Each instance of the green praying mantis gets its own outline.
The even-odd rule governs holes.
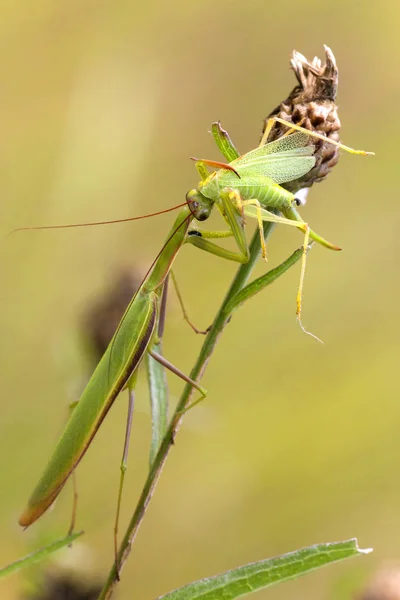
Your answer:
[[[241,156],[219,123],[213,123],[212,134],[227,163],[205,160],[195,160],[201,180],[197,188],[189,191],[162,248],[125,312],[109,345],[82,394],[68,421],[64,431],[44,472],[19,520],[20,526],[29,527],[49,508],[84,455],[117,396],[124,389],[129,389],[130,407],[127,429],[128,438],[138,367],[147,353],[200,392],[200,400],[206,396],[206,391],[196,382],[187,377],[154,351],[160,315],[160,304],[164,286],[174,261],[184,244],[189,244],[227,260],[246,263],[250,257],[245,231],[245,218],[255,218],[260,230],[262,254],[266,259],[266,250],[262,228],[263,221],[292,226],[301,230],[304,235],[300,281],[297,297],[297,316],[301,325],[301,301],[308,245],[310,239],[329,249],[340,250],[310,229],[309,225],[302,220],[297,210],[298,203],[295,196],[279,185],[297,179],[309,171],[315,164],[314,146],[309,144],[309,135],[326,140],[323,136],[276,118],[271,119],[259,147]],[[195,223],[207,220],[215,206],[228,227],[222,231],[201,231]],[[288,127],[287,135],[267,144],[268,133],[276,120]],[[212,241],[233,236],[237,247],[235,251],[228,250]],[[127,454],[126,444],[121,465],[120,493],[118,502],[117,521]],[[354,154],[373,154],[351,149],[336,142],[330,142]],[[219,169],[210,174],[207,167]]]

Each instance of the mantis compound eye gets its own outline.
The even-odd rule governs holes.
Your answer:
[[[186,201],[190,210],[195,218],[199,221],[203,221],[209,218],[211,212],[211,208],[210,203],[204,196],[195,189],[193,189],[186,194]]]

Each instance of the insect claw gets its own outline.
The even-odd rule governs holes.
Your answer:
[[[310,336],[322,344],[324,344],[324,343],[321,339],[311,332],[305,329],[305,328],[302,323],[300,318],[298,314],[297,316],[297,320],[300,327],[304,333]]]

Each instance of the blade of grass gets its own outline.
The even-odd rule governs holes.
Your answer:
[[[82,532],[78,532],[56,541],[12,563],[0,569],[0,578],[13,574],[22,569],[30,566],[48,557],[55,552],[60,549],[71,544],[74,541],[84,533]]]

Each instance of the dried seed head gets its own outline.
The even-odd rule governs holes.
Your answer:
[[[25,596],[25,600],[95,600],[98,598],[103,586],[98,582],[94,582],[88,581],[87,577],[81,579],[74,573],[71,574],[59,572],[61,573],[46,574],[41,582],[37,585],[37,589],[29,596]]]
[[[141,278],[138,273],[129,270],[125,268],[121,268],[110,282],[108,293],[102,298],[95,301],[85,313],[82,319],[82,328],[86,338],[91,347],[94,361],[98,362],[106,350],[109,343],[131,299],[139,287],[141,282]]]
[[[277,116],[285,120],[321,134],[335,141],[339,141],[340,122],[335,101],[336,97],[338,81],[338,71],[334,55],[328,46],[324,46],[326,57],[325,66],[316,56],[311,63],[300,52],[294,51],[291,61],[291,66],[299,82],[289,95],[269,116]],[[316,182],[322,181],[337,163],[339,156],[338,148],[329,143],[310,137],[309,143],[315,146],[316,163],[313,169],[301,178],[284,186],[288,190],[294,193],[303,188],[308,188]],[[287,130],[286,126],[276,123],[272,129],[268,141],[272,141],[282,136]],[[264,131],[269,118],[264,121]]]
[[[396,562],[391,564],[383,565],[372,577],[365,587],[355,595],[355,600],[400,600],[400,566]]]

